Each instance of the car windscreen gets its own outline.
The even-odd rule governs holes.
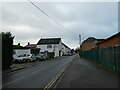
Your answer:
[[[24,53],[23,55],[19,55],[18,57],[25,57],[26,55]]]

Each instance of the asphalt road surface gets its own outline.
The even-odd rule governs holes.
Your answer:
[[[23,70],[17,71],[13,73],[3,76],[2,81],[2,85],[3,89],[6,88],[43,88],[58,74],[62,68],[70,62],[77,56],[75,55],[71,56],[67,56],[59,58],[53,60],[49,60],[43,61],[36,65],[32,67],[27,68]]]

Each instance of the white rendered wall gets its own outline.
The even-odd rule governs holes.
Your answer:
[[[37,45],[37,49],[38,48],[42,49],[39,51],[44,52],[46,51],[51,52],[55,52],[55,57],[59,57],[59,51],[61,50],[62,51],[62,46],[61,42],[58,44],[51,44],[52,46],[52,48],[47,48],[47,45]],[[62,57],[62,52],[61,54]]]
[[[71,50],[70,49],[66,47],[62,44],[62,49],[63,47],[62,53],[63,51],[64,55],[68,55],[69,54]]]
[[[47,48],[47,45],[37,45],[37,49],[38,48],[42,49],[39,51],[44,52],[44,51],[53,52],[53,48],[54,49],[52,44],[52,48]]]
[[[30,54],[30,49],[14,49],[15,55],[28,54]]]

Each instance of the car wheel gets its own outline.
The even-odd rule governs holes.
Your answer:
[[[24,64],[26,61],[24,58],[23,60]]]
[[[16,63],[18,63],[16,59],[15,62]]]
[[[28,60],[27,58],[27,62],[30,62],[29,58]]]

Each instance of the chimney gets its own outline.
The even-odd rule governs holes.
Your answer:
[[[20,46],[20,43],[17,44]]]
[[[28,42],[28,45],[30,45],[30,42]]]

